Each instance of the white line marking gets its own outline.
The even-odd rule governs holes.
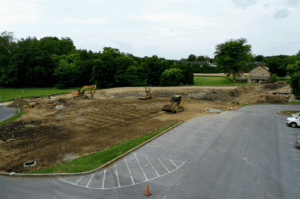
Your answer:
[[[165,196],[163,199],[165,199],[167,197]]]
[[[288,138],[295,139],[295,137],[286,137]]]
[[[296,159],[292,158],[290,159],[296,160],[300,160],[300,159]]]
[[[289,151],[294,151],[298,152],[300,151],[294,150],[289,149],[291,150]]]
[[[102,188],[104,188],[104,184],[106,172],[106,170],[104,170],[104,176],[103,181]]]
[[[90,187],[87,189],[99,189],[97,190],[102,189],[106,190],[109,189],[116,189],[119,187],[107,188],[98,188]],[[67,181],[62,178],[57,178],[65,182],[70,184],[74,185],[76,184],[68,181]],[[170,173],[166,173],[160,176],[161,177],[167,175],[171,174]],[[126,186],[122,186],[122,188],[132,186],[134,185],[124,185]],[[153,180],[157,178],[158,178],[160,177],[155,177],[148,180],[148,181]],[[142,181],[142,182],[135,183],[138,184],[143,183],[147,181]],[[78,186],[85,188],[85,186],[79,185],[75,185]],[[173,170],[172,171],[172,172],[177,171],[175,170],[180,169],[178,168]],[[184,164],[186,163],[184,161],[180,167]]]
[[[172,160],[169,160],[176,166],[174,167],[178,168]]]
[[[76,184],[85,176],[83,176],[74,184]]]
[[[166,148],[156,146],[152,145],[147,144],[149,145],[147,146],[151,146],[164,149],[176,151],[185,152],[189,153],[193,153],[194,152],[190,152],[177,150]]]
[[[196,166],[197,168],[197,165],[196,164],[193,168],[194,170]]]
[[[156,171],[154,167],[151,163],[147,156],[145,156],[147,160],[148,160],[150,164],[153,168],[158,176],[159,177],[160,176],[157,171]]]
[[[181,181],[176,185],[177,187],[181,182]]]
[[[133,178],[131,174],[130,170],[127,163],[126,159],[124,159],[127,166],[128,170],[129,171],[132,182],[134,184]]]
[[[300,185],[300,183],[296,183],[299,185]]]
[[[117,171],[116,164],[114,164],[116,170],[116,174],[118,182],[118,186],[120,187],[120,185]]]
[[[94,174],[93,173],[86,187],[88,187],[92,179]]]
[[[148,180],[139,162],[135,153],[134,154],[136,159],[144,175],[146,179],[147,182]]]
[[[159,160],[158,156],[157,158],[165,168],[169,173],[171,172],[165,167],[165,165]]]
[[[295,171],[300,171],[300,170],[296,170],[295,168]]]

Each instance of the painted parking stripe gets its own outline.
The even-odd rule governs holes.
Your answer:
[[[291,158],[291,159],[296,160],[298,160],[299,162],[300,159]]]
[[[151,146],[164,149],[175,151],[185,152],[189,153],[193,153],[194,152],[183,151],[179,150],[175,150],[167,148],[160,147],[148,144],[148,146]]]
[[[83,176],[74,184],[76,185],[84,176]]]
[[[117,171],[116,164],[114,164],[116,172],[117,182],[118,180],[118,185],[120,188],[120,185]]]
[[[93,173],[86,187],[88,187],[94,175]]]
[[[134,184],[134,181],[129,168],[127,162],[126,158],[125,161],[125,162],[127,166],[131,179],[133,184]]]
[[[169,174],[170,172],[161,161],[158,157],[157,158],[164,167],[168,172]]]
[[[135,153],[134,154],[136,159],[144,175],[146,179],[147,182],[148,180],[139,162]]]
[[[104,175],[103,179],[102,188],[104,188],[104,184],[106,172],[106,170],[104,170]]]
[[[178,168],[172,160],[170,160],[174,165],[177,169]]]
[[[290,149],[290,151],[300,152],[299,150],[294,150]]]
[[[160,177],[160,176],[150,161],[146,155],[145,156],[146,158],[154,170],[158,177]]]

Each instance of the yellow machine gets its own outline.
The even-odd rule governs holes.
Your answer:
[[[30,108],[33,108],[34,107],[36,103],[34,102],[32,102],[28,104],[29,109]]]
[[[171,99],[171,105],[166,105],[161,109],[164,111],[172,111],[174,113],[180,112],[184,110],[183,106],[184,104],[182,100],[181,99],[182,96],[180,95],[174,95]]]
[[[96,85],[92,85],[88,86],[81,87],[83,88],[78,90],[79,91],[73,91],[72,94],[74,96],[73,98],[83,97],[84,98],[88,98],[86,97],[88,96],[84,95],[86,87],[87,88],[93,88],[93,90],[89,93],[91,93],[91,97],[95,96],[94,95],[95,89],[96,89]]]
[[[148,99],[151,98],[149,99],[153,98],[154,94],[153,96],[153,93],[150,92],[150,87],[145,87],[145,93],[147,93],[143,96],[140,96],[137,98],[141,99],[146,100],[144,99]]]

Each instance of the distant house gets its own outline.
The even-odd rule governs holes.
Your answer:
[[[254,83],[264,83],[268,82],[269,78],[270,78],[271,72],[269,72],[269,68],[259,65],[258,66],[249,71],[247,84]]]

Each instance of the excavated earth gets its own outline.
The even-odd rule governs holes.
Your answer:
[[[57,96],[51,100],[44,98],[18,99],[11,103],[8,107],[16,108],[21,105],[25,105],[31,102],[37,102],[34,108],[23,107],[24,114],[19,118],[12,122],[7,123],[0,126],[0,172],[13,172],[20,173],[44,169],[63,162],[88,154],[101,151],[120,143],[156,132],[159,128],[168,126],[177,122],[182,121],[188,122],[191,118],[215,114],[219,114],[237,102],[241,103],[252,103],[256,102],[260,95],[277,89],[291,91],[291,87],[287,86],[280,88],[264,88],[264,85],[253,86],[245,85],[247,86],[226,87],[199,87],[195,86],[175,87],[151,87],[151,90],[154,94],[154,98],[146,100],[140,100],[136,98],[144,93],[145,89],[142,87],[131,87],[96,90],[93,100],[88,93],[88,99],[73,99],[72,94],[66,94]],[[184,111],[177,113],[165,112],[160,109],[166,104],[170,104],[171,96],[175,94],[183,95],[182,99],[184,103]],[[37,161],[35,167],[23,167],[24,162],[31,160]],[[205,108],[223,110],[218,113],[205,112]]]

